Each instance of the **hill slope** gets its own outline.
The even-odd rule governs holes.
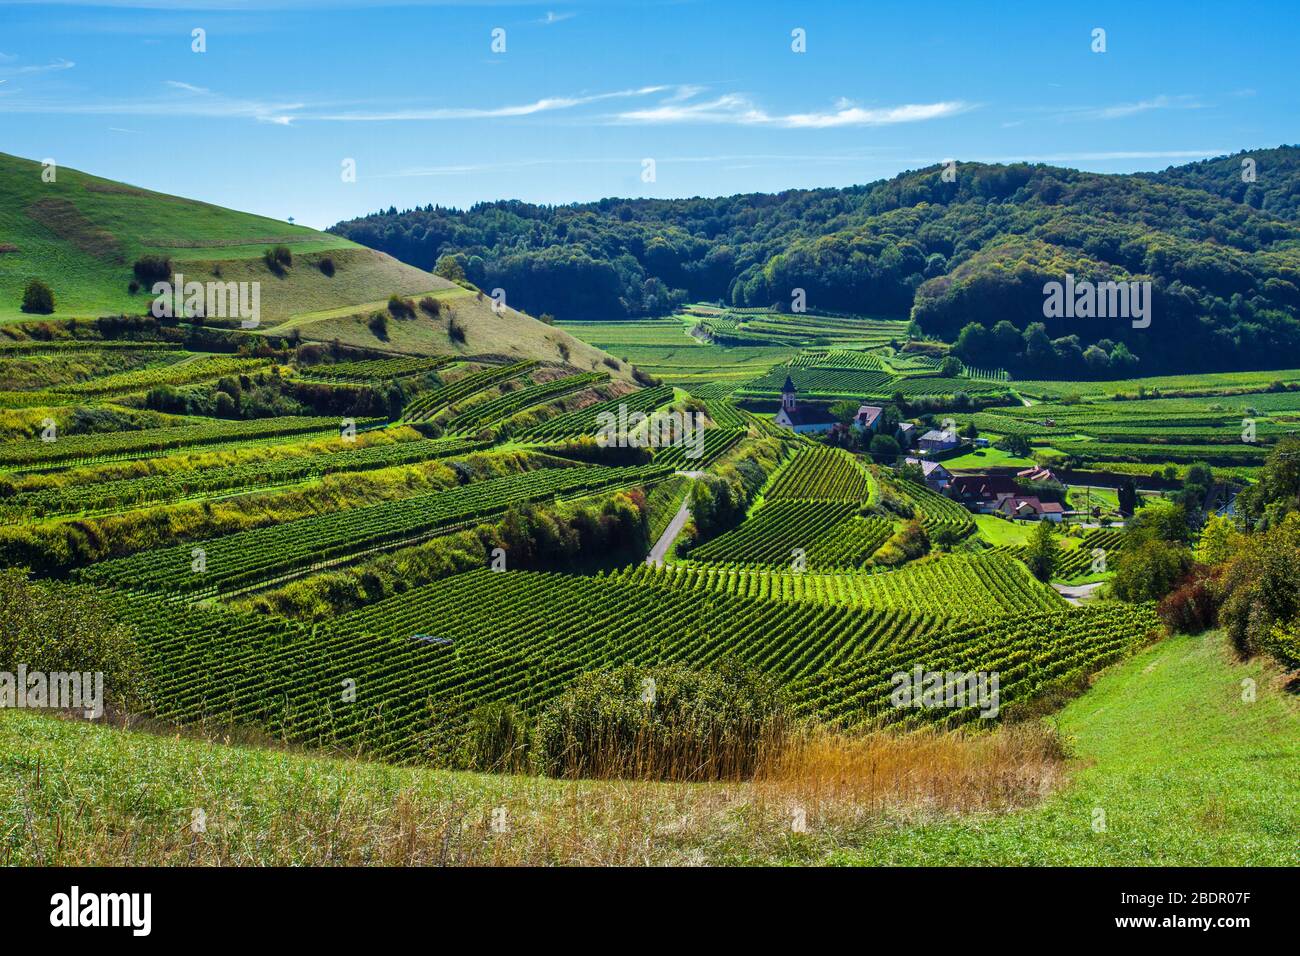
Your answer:
[[[53,182],[44,181],[40,163],[0,153],[0,322],[40,318],[19,311],[27,281],[37,277],[52,287],[57,304],[53,319],[94,317],[107,314],[145,314],[153,298],[146,289],[132,294],[133,265],[141,256],[164,256],[186,280],[260,282],[262,332],[274,334],[294,329],[302,338],[416,353],[498,354],[555,361],[568,349],[570,361],[587,369],[601,364],[607,354],[510,308],[497,315],[489,301],[447,280],[335,235],[188,199],[152,192],[60,166]],[[439,320],[393,321],[386,334],[376,334],[367,321],[394,293],[411,298],[431,294],[452,306]],[[278,275],[262,261],[265,251],[276,244],[290,247],[293,264]],[[463,342],[448,330],[452,314],[465,335]],[[327,257],[334,265],[332,276],[320,267]]]
[[[596,203],[552,207],[513,202],[484,203],[463,212],[433,206],[342,222],[330,230],[412,262],[432,262],[441,255],[458,256],[471,282],[512,289],[512,299],[533,312],[550,311],[563,320],[658,314],[686,301],[722,299],[745,308],[790,302],[792,288],[806,290],[808,308],[917,319],[925,331],[952,341],[965,323],[1009,320],[1019,329],[1043,321],[1051,339],[1077,335],[1082,345],[1123,340],[1142,360],[1142,372],[1273,367],[1300,348],[1300,224],[1293,215],[1300,184],[1300,148],[1260,150],[1258,187],[1242,191],[1239,157],[1146,175],[1105,175],[1043,165],[959,163],[952,182],[938,165],[865,186],[675,200],[606,199]],[[1068,271],[1085,278],[1151,280],[1153,326],[1133,329],[1127,321],[1043,319],[1043,283],[1062,280]],[[1083,371],[1079,342],[1027,356],[1035,377],[1062,377]],[[1017,363],[977,356],[967,361],[1009,367]]]

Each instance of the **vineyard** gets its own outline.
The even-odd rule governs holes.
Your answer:
[[[409,403],[404,410],[402,420],[410,422],[424,421],[433,417],[454,403],[496,385],[524,374],[535,366],[536,362],[521,362],[510,365],[489,367],[465,375],[450,383],[423,393]]]
[[[963,710],[902,710],[889,706],[890,675],[913,668],[999,672],[1003,714],[1008,707],[1116,659],[1141,644],[1156,622],[1148,608],[1041,610],[969,622],[936,619],[904,610],[880,611],[810,602],[744,598],[658,586],[651,601],[642,582],[530,572],[495,572],[484,569],[411,590],[312,630],[290,622],[222,611],[204,611],[138,595],[114,597],[123,618],[138,627],[153,682],[153,713],[164,721],[254,726],[277,738],[408,762],[444,758],[456,748],[470,713],[484,703],[504,700],[534,713],[585,671],[615,663],[711,665],[727,659],[765,671],[787,687],[799,712],[851,725],[883,721],[964,720],[974,715]]]
[[[671,565],[661,567],[643,566],[624,573],[624,580],[656,587],[701,591],[760,600],[803,601],[849,607],[908,612],[939,618],[982,618],[990,614],[1019,613],[1061,609],[1065,604],[1055,591],[1033,578],[1022,564],[1001,554],[940,556],[895,570],[871,574],[825,573],[765,570],[735,566]]]
[[[772,501],[786,499],[867,502],[871,485],[867,472],[847,453],[837,449],[812,448],[799,451],[765,493],[765,498]]]
[[[398,543],[408,543],[446,529],[500,513],[513,504],[543,501],[650,483],[668,475],[666,469],[579,467],[546,469],[479,481],[457,488],[295,520],[198,542],[161,548],[95,564],[81,572],[86,581],[124,588],[167,592],[200,597],[225,594],[282,578],[286,575]]]
[[[231,450],[251,443],[316,433],[340,432],[339,418],[290,417],[234,421],[210,420],[189,424],[129,432],[93,433],[61,437],[49,442],[38,439],[0,444],[0,470],[21,471],[153,456],[177,449],[201,446]],[[375,423],[367,421],[356,422],[358,430]]]

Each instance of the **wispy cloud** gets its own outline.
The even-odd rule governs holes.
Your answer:
[[[651,95],[669,89],[662,85],[637,88],[590,95],[546,97],[527,103],[494,107],[423,107],[381,110],[360,110],[306,115],[302,118],[329,121],[358,122],[401,121],[433,121],[519,117],[560,110],[567,110],[607,100]]]
[[[563,12],[559,13],[552,11],[548,11],[545,16],[534,22],[545,25],[550,25],[570,19],[577,15],[573,12]]]
[[[750,97],[737,93],[727,93],[708,99],[699,99],[699,87],[678,87],[674,94],[652,107],[621,112],[612,117],[612,121],[621,124],[720,124],[766,126],[800,129],[816,129],[857,126],[881,126],[923,121],[953,116],[975,108],[973,104],[958,100],[884,107],[863,107],[843,98],[830,110],[780,114],[773,114],[757,105]]]
[[[1059,111],[1058,118],[1062,120],[1108,120],[1121,119],[1156,110],[1191,109],[1204,108],[1205,104],[1196,97],[1189,95],[1170,96],[1162,94],[1147,99],[1098,107],[1074,107]]]
[[[48,97],[29,97],[0,100],[0,112],[111,116],[118,115],[248,119],[281,125],[289,125],[305,104],[301,102],[258,100],[226,96],[191,84],[169,80],[162,84],[170,91],[158,96],[133,98],[129,100],[55,100]]]
[[[76,64],[68,60],[60,58],[46,64],[17,66],[0,65],[0,72],[7,76],[31,75],[45,73],[65,71],[74,68]],[[7,64],[16,58],[8,55],[0,58],[0,64]]]

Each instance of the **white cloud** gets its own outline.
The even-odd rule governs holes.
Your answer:
[[[576,13],[570,12],[557,13],[549,10],[544,17],[536,21],[538,24],[549,25],[576,17]]]
[[[653,107],[621,112],[613,117],[614,122],[626,124],[669,124],[692,123],[746,125],[761,125],[799,129],[816,129],[855,126],[880,126],[923,121],[952,116],[973,109],[973,105],[957,100],[879,108],[862,107],[841,98],[831,110],[783,114],[772,114],[757,105],[746,95],[735,93],[723,94],[708,100],[696,99],[701,90],[697,87],[679,87],[672,95]]]

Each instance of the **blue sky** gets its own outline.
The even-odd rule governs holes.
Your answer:
[[[1300,17],[1291,3],[1067,4],[673,2],[364,4],[343,0],[21,3],[0,0],[0,150],[73,167],[135,184],[320,227],[380,208],[512,198],[556,204],[618,195],[676,197],[869,182],[941,160],[1036,160],[1107,172],[1159,169],[1206,156],[1297,141],[1295,63]],[[207,52],[192,52],[193,29],[205,29]],[[1106,30],[1106,53],[1092,52],[1094,28]],[[794,29],[806,31],[806,53],[791,50]],[[492,52],[492,30],[505,30],[505,53]],[[356,182],[343,182],[343,160],[356,160]],[[654,159],[654,182],[642,181],[644,159]]]

